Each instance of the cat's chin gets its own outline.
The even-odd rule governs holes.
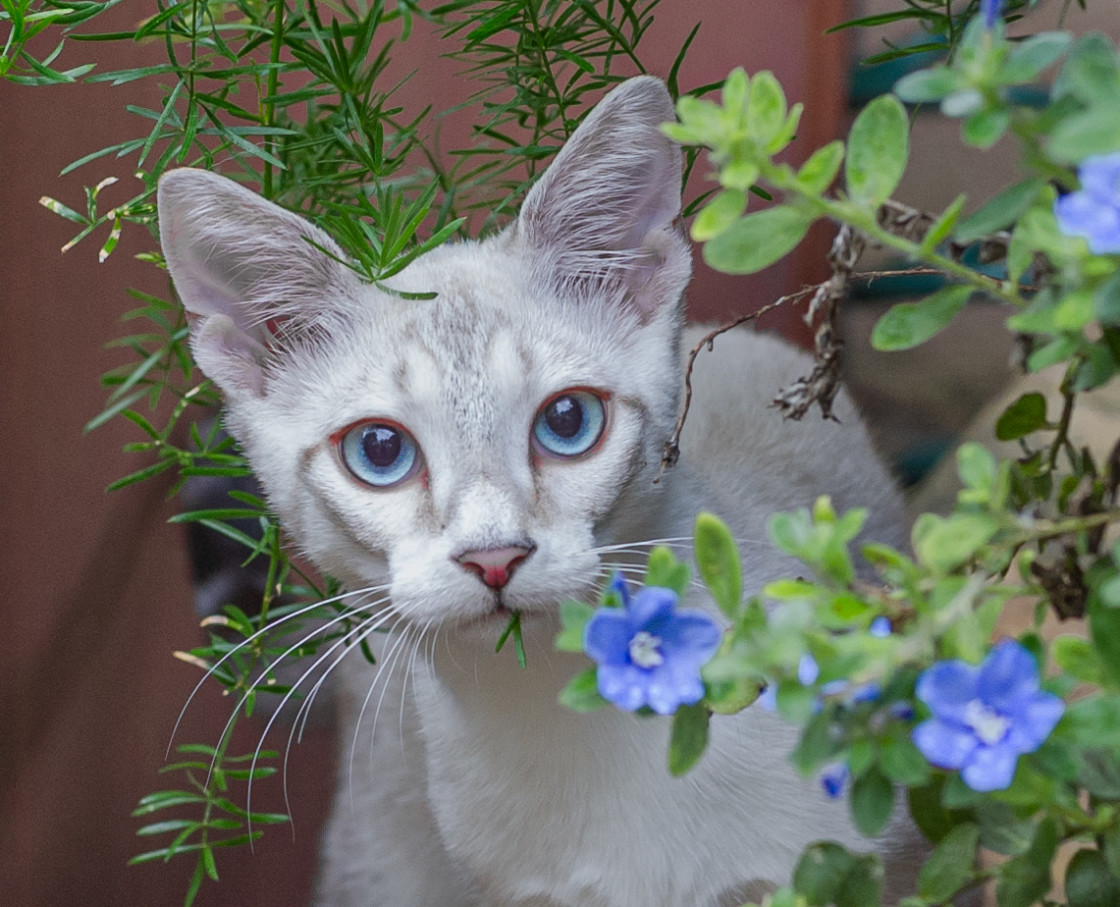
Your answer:
[[[515,610],[499,603],[485,613],[461,619],[455,623],[453,633],[464,641],[485,643],[493,646],[509,629],[511,637],[515,626],[523,632],[528,629],[542,630],[549,622],[547,614],[539,611]],[[516,615],[517,625],[513,623]],[[513,639],[507,639],[511,644]]]

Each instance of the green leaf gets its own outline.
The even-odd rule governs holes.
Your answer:
[[[775,546],[782,551],[795,557],[801,557],[812,535],[813,529],[808,511],[804,509],[789,513],[773,513],[769,519],[767,526],[768,534]]]
[[[1079,764],[1076,778],[1078,785],[1096,797],[1115,800],[1120,798],[1120,759],[1115,751],[1106,747],[1082,749],[1076,753]]]
[[[775,699],[778,711],[783,717],[792,722],[801,724],[810,720],[817,707],[817,697],[815,691],[809,687],[804,687],[795,681],[783,681],[778,686]]]
[[[1035,833],[1035,823],[1029,819],[1020,819],[1013,808],[1006,804],[990,800],[979,802],[974,811],[976,820],[980,827],[980,846],[1006,856],[1018,856],[1028,851]]]
[[[731,190],[747,192],[759,177],[760,169],[755,162],[744,159],[732,159],[721,167],[718,174],[718,178],[721,185]],[[742,214],[742,208],[738,213]]]
[[[980,830],[974,823],[964,823],[955,827],[944,837],[922,867],[918,881],[918,893],[923,897],[936,902],[945,902],[973,876]]]
[[[656,546],[650,553],[648,560],[645,581],[645,585],[672,589],[679,597],[683,597],[687,591],[691,578],[691,572],[688,565],[679,560],[667,546]]]
[[[696,517],[694,532],[694,554],[700,576],[725,615],[732,620],[738,615],[742,591],[741,565],[738,549],[730,530],[724,522],[711,513],[703,512]]]
[[[1048,154],[1059,162],[1076,163],[1091,155],[1108,153],[1120,147],[1120,99],[1114,98],[1108,103],[1097,104],[1080,113],[1065,117],[1053,128],[1047,147]]]
[[[1116,907],[1120,902],[1120,878],[1113,874],[1104,855],[1100,851],[1089,849],[1081,849],[1073,857],[1066,872],[1065,889],[1069,907]]]
[[[880,907],[882,900],[882,894],[884,873],[882,865],[875,855],[866,855],[857,858],[836,895],[835,903],[837,907]]]
[[[798,245],[815,218],[813,214],[785,205],[778,205],[737,219],[703,247],[704,261],[715,269],[730,274],[747,274],[759,271],[775,263]]]
[[[881,832],[886,826],[893,810],[895,793],[893,783],[877,768],[873,768],[854,781],[852,786],[850,804],[852,817],[858,830],[866,836],[873,837]]]
[[[1092,645],[1082,637],[1070,635],[1061,635],[1054,640],[1051,649],[1051,654],[1055,664],[1078,681],[1099,685],[1106,682],[1106,672],[1099,655]]]
[[[1120,876],[1120,826],[1113,825],[1102,836],[1102,852],[1111,871],[1115,875]]]
[[[910,786],[921,786],[927,783],[931,774],[930,765],[913,743],[907,733],[884,734],[879,743],[879,766],[887,777],[895,783]]]
[[[557,634],[554,644],[556,650],[570,652],[583,652],[584,628],[595,612],[594,607],[586,603],[573,600],[569,600],[561,603],[560,614],[562,630]]]
[[[1074,38],[1068,31],[1043,31],[1019,41],[1011,47],[1011,52],[998,75],[999,81],[1007,85],[1022,84],[1026,82],[1033,82],[1043,73],[1043,69],[1056,63]]]
[[[1050,865],[1058,844],[1058,831],[1055,821],[1048,817],[1040,821],[1030,848],[1026,853],[1010,861],[1003,867],[997,883],[996,894],[999,907],[1031,907],[1048,892],[1051,884]]]
[[[947,327],[972,294],[972,288],[965,285],[951,285],[918,302],[895,305],[881,317],[874,327],[871,340],[874,348],[883,351],[897,351],[911,348],[928,340]]]
[[[771,71],[760,71],[750,81],[750,95],[745,124],[748,136],[761,147],[767,147],[781,130],[786,116],[786,99],[781,85]]]
[[[725,189],[714,196],[700,212],[694,220],[690,232],[692,239],[698,242],[705,242],[714,238],[742,215],[747,205],[747,192],[740,189]]]
[[[896,190],[905,169],[908,155],[909,123],[905,109],[895,95],[883,95],[870,102],[856,118],[849,135],[845,170],[848,194],[856,202],[875,210]]]
[[[947,572],[969,560],[998,530],[998,524],[992,516],[982,513],[956,513],[946,519],[926,512],[916,520],[912,532],[914,549],[920,562],[936,572]]]
[[[929,784],[919,787],[911,787],[908,791],[908,802],[910,814],[925,837],[936,845],[957,825],[971,817],[970,811],[949,808],[942,801],[947,778],[944,774],[935,774]]]
[[[710,662],[701,669],[707,690],[704,702],[716,714],[735,714],[755,703],[765,686],[765,682],[753,677],[740,675],[728,680],[709,680],[708,667],[714,663]]]
[[[673,718],[668,755],[668,770],[675,776],[681,776],[691,769],[701,757],[707,745],[710,713],[702,703],[692,705],[683,705],[679,707]]]
[[[1011,109],[1006,107],[998,107],[993,109],[987,109],[975,112],[966,118],[962,126],[962,138],[967,145],[985,150],[990,148],[1006,133],[1011,121]]]
[[[966,488],[981,491],[988,491],[995,481],[998,468],[995,456],[981,444],[974,442],[965,442],[958,450],[956,454],[958,476]]]
[[[1055,99],[1070,95],[1086,105],[1091,105],[1101,102],[1110,104],[1120,93],[1120,58],[1112,41],[1104,33],[1090,32],[1076,41],[1054,83],[1051,94]]]
[[[802,166],[797,173],[797,179],[802,190],[811,195],[818,195],[826,191],[835,179],[843,162],[845,151],[844,142],[836,140],[816,150]]]
[[[995,428],[995,436],[1002,441],[1014,440],[1025,436],[1046,426],[1047,422],[1046,411],[1046,398],[1041,393],[1031,392],[1021,396],[1002,413],[997,420]]]
[[[1101,663],[1105,670],[1115,683],[1120,683],[1120,608],[1108,606],[1099,595],[1091,595],[1089,601],[1089,622],[1090,638]]]
[[[597,672],[595,667],[591,667],[572,678],[559,695],[559,703],[575,712],[587,712],[595,710],[607,704],[606,700],[598,693],[597,684]]]
[[[825,841],[812,844],[805,849],[795,869],[792,881],[796,891],[807,899],[809,905],[823,907],[834,902],[844,880],[855,864],[855,858],[848,850],[835,842]]]
[[[955,225],[967,200],[967,196],[962,193],[952,202],[931,226],[922,240],[918,255],[925,256],[933,252],[950,233]]]
[[[965,85],[964,77],[957,71],[944,66],[939,66],[931,69],[921,70],[906,75],[895,84],[894,91],[903,101],[916,104],[939,101]]]
[[[516,610],[511,613],[509,621],[497,640],[495,647],[495,653],[500,653],[511,636],[513,640],[516,658],[522,670],[526,668],[526,657],[521,629],[521,612]]]
[[[1065,713],[1055,731],[1055,735],[1082,747],[1120,747],[1120,696],[1098,693],[1068,703]]]
[[[1008,58],[997,77],[1002,84],[1020,84],[1034,81],[1047,68],[1057,61],[1071,44],[1072,36],[1069,32],[1051,31],[1033,35],[1013,45]]]
[[[969,243],[1009,227],[1031,206],[1045,182],[1035,177],[1015,184],[1000,192],[958,225],[955,237],[958,242]]]
[[[1094,293],[1094,313],[1099,320],[1105,324],[1114,326],[1120,324],[1120,272],[1118,272],[1097,287]]]

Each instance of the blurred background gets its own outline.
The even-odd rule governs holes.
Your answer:
[[[37,203],[44,193],[79,208],[85,186],[112,174],[121,178],[103,197],[131,197],[129,162],[105,158],[60,179],[60,170],[77,158],[139,132],[124,104],[157,105],[158,94],[142,80],[120,89],[97,84],[31,88],[0,82],[0,380],[3,420],[0,435],[0,560],[2,625],[8,630],[0,656],[0,901],[5,905],[159,905],[181,903],[193,862],[187,859],[128,868],[127,859],[152,845],[134,834],[142,822],[129,816],[139,797],[168,785],[160,775],[173,726],[201,672],[171,655],[201,642],[186,533],[166,520],[183,507],[162,478],[108,494],[107,484],[142,465],[120,447],[137,438],[134,426],[117,419],[87,435],[81,428],[105,403],[98,377],[125,357],[104,345],[120,333],[120,316],[135,305],[126,288],[168,293],[160,272],[133,257],[156,246],[139,228],[126,229],[117,251],[100,265],[95,242],[60,253],[75,229]],[[915,36],[882,29],[826,35],[826,29],[854,16],[898,9],[896,0],[663,0],[645,46],[648,70],[663,77],[693,24],[703,23],[679,78],[683,88],[719,80],[734,66],[776,72],[791,100],[806,103],[797,156],[845,133],[852,105],[886,89],[902,71],[859,68],[859,58]],[[865,339],[883,308],[921,287],[884,281],[871,284],[845,315],[850,382],[894,465],[911,480],[929,468],[996,388],[1008,381],[1010,345],[996,307],[976,302],[936,341],[903,354],[874,354]],[[230,851],[219,865],[223,883],[204,885],[197,904],[285,907],[309,903],[318,834],[333,789],[336,758],[327,708],[291,754],[288,784],[295,831],[273,827],[254,850]],[[954,124],[920,114],[915,125],[912,162],[898,199],[932,212],[966,191],[975,205],[1015,179],[1011,146],[982,153],[961,149]],[[688,300],[691,317],[715,321],[748,312],[826,276],[829,231],[825,226],[787,260],[750,279],[709,273],[700,262]],[[396,50],[395,73],[417,72],[398,97],[416,112],[429,103],[439,110],[464,101],[473,88],[433,35],[420,28]],[[232,704],[211,684],[191,703],[176,742],[217,742]],[[96,59],[100,71],[158,62],[162,45],[83,44],[84,57],[58,60],[59,67]],[[1104,30],[1120,40],[1120,16],[1111,2],[1096,2],[1086,14],[1069,8],[1065,27]],[[809,337],[796,311],[778,311],[760,324],[804,344]],[[111,12],[122,29],[153,13],[155,4],[126,1]],[[1042,0],[1030,30],[1053,23],[1071,3]],[[243,721],[242,749],[251,749],[264,727]],[[282,810],[278,796],[254,806]],[[282,749],[287,727],[268,742]]]

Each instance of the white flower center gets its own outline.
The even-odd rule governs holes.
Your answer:
[[[965,706],[964,722],[975,734],[978,739],[986,745],[993,745],[1001,741],[1006,735],[1011,722],[1004,716],[982,702],[978,699],[974,699]]]
[[[644,630],[636,633],[629,643],[629,653],[631,662],[641,668],[651,668],[663,664],[664,658],[660,650],[661,639]]]

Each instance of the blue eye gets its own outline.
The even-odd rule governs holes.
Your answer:
[[[576,457],[586,453],[593,448],[602,436],[606,420],[605,404],[602,398],[594,392],[580,390],[566,390],[550,398],[538,412],[532,430],[533,439],[538,451],[546,455],[562,458]]]
[[[349,471],[360,481],[373,487],[388,487],[402,482],[415,474],[421,462],[418,446],[414,440],[403,428],[388,422],[363,422],[343,431],[335,440],[341,459]]]

